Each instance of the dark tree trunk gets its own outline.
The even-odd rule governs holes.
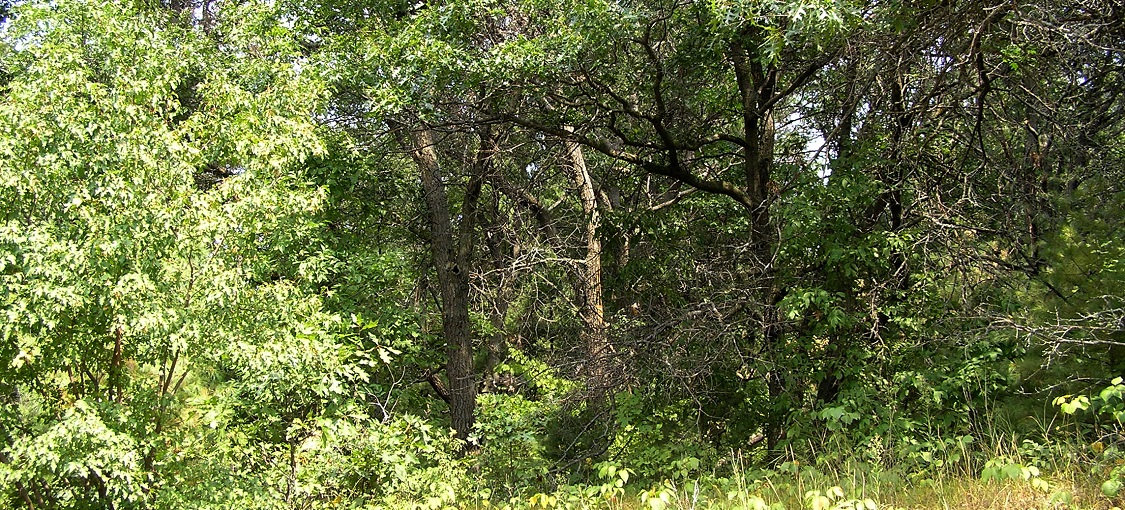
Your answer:
[[[442,309],[442,331],[446,341],[447,357],[445,370],[448,381],[448,397],[451,425],[459,439],[466,440],[474,427],[475,400],[477,388],[473,364],[473,347],[469,316],[469,279],[476,207],[481,187],[481,176],[478,171],[471,177],[462,206],[459,241],[454,238],[452,217],[445,185],[442,180],[439,160],[432,131],[425,129],[404,132],[399,124],[399,140],[419,168],[431,234],[431,253],[440,292]],[[486,137],[482,137],[482,153],[486,144]]]
[[[770,203],[779,191],[771,179],[774,156],[775,124],[770,101],[773,100],[777,71],[752,58],[754,48],[749,49],[735,42],[728,51],[742,100],[743,136],[747,143],[743,147],[743,167],[748,207],[751,218],[751,253],[754,258],[753,264],[760,268],[756,278],[758,287],[762,290],[758,298],[760,308],[756,313],[764,353],[771,358],[772,366],[765,374],[769,401],[764,433],[768,449],[775,454],[782,435],[782,427],[786,416],[779,403],[786,391],[782,362],[784,357],[778,352],[781,338],[779,303],[786,292],[779,287],[772,258],[777,242],[775,228],[770,216]]]

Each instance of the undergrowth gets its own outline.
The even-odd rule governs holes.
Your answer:
[[[1068,395],[1055,399],[1045,418],[1025,420],[1023,428],[998,418],[950,434],[931,429],[909,441],[873,442],[861,431],[841,428],[812,440],[809,435],[786,444],[784,453],[767,459],[760,451],[731,449],[722,454],[659,443],[660,428],[650,420],[630,421],[630,433],[646,432],[653,444],[630,443],[629,449],[618,449],[613,460],[587,461],[581,476],[568,478],[536,465],[535,450],[525,446],[535,443],[527,434],[519,436],[525,447],[513,450],[510,443],[497,441],[507,452],[521,451],[520,465],[506,459],[504,476],[495,480],[528,482],[498,490],[482,478],[476,492],[463,506],[468,508],[651,509],[804,509],[821,510],[920,509],[1114,509],[1125,505],[1125,438],[1122,433],[1122,397],[1125,393],[1121,378],[1094,396]],[[651,449],[674,453],[655,477]],[[520,477],[510,469],[530,468],[538,475]],[[520,431],[519,424],[509,423],[506,432]],[[1002,416],[991,409],[985,416]],[[507,412],[508,417],[526,416]]]
[[[599,483],[559,486],[554,490],[501,500],[479,498],[465,508],[647,509],[742,509],[765,510],[794,509],[828,510],[857,509],[1106,509],[1120,508],[1125,502],[1121,497],[1110,498],[1099,489],[1106,467],[1074,454],[1057,462],[1048,462],[1046,457],[1029,455],[1027,447],[1015,447],[1012,438],[1004,438],[984,450],[995,456],[983,463],[968,461],[923,472],[900,466],[884,467],[857,460],[806,463],[791,457],[770,469],[751,468],[739,452],[731,452],[713,472],[690,479],[667,479],[645,486],[629,483],[628,468],[606,470]]]

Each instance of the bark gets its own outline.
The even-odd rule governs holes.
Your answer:
[[[593,181],[588,169],[581,146],[574,141],[566,141],[566,148],[573,184],[578,190],[585,219],[584,232],[584,255],[575,272],[575,291],[579,306],[579,314],[584,327],[580,335],[588,357],[588,378],[591,389],[606,389],[609,383],[608,361],[612,353],[604,313],[601,254],[602,245],[598,230],[602,222]]]
[[[778,305],[785,292],[779,287],[772,259],[777,240],[769,213],[769,205],[772,200],[771,177],[774,155],[775,125],[771,107],[777,100],[774,94],[776,82],[776,69],[767,67],[751,57],[752,52],[740,44],[734,42],[728,50],[741,98],[744,138],[748,142],[742,148],[745,185],[751,217],[751,253],[759,270],[758,274],[759,288],[764,289],[760,299],[760,309],[756,312],[763,352],[772,357],[773,367],[765,373],[769,402],[769,407],[764,432],[768,450],[776,454],[781,437],[785,414],[776,410],[776,404],[786,392],[785,380],[782,374],[781,357],[778,353],[781,333]]]
[[[121,326],[117,326],[114,331],[114,346],[109,371],[109,380],[107,384],[110,399],[117,403],[121,403],[122,389],[121,391],[123,336],[123,330]]]
[[[399,140],[419,168],[431,236],[431,256],[436,271],[442,306],[442,331],[446,341],[447,358],[446,367],[451,425],[459,439],[466,440],[473,429],[476,392],[476,384],[473,363],[473,350],[469,314],[469,277],[477,199],[480,193],[481,177],[478,172],[471,177],[462,207],[460,240],[454,239],[453,224],[446,187],[442,180],[439,161],[432,130],[425,129],[405,131],[401,125],[397,125]]]
[[[288,504],[292,503],[292,500],[296,486],[297,478],[297,445],[294,438],[289,441],[289,473],[287,478],[287,482],[285,498],[285,502]]]

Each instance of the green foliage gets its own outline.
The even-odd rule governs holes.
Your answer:
[[[805,495],[805,499],[808,506],[813,510],[853,510],[874,510],[879,507],[874,501],[868,498],[860,499],[845,499],[845,495],[843,489],[838,486],[834,486],[823,492],[816,490],[809,491]]]
[[[689,409],[685,402],[674,402],[669,405],[655,406],[636,392],[618,394],[615,399],[617,410],[617,436],[610,450],[610,456],[637,472],[639,483],[656,483],[665,479],[685,483],[706,471],[705,463],[710,462],[716,457],[710,447],[699,440],[694,431],[685,430],[683,417]]]
[[[437,429],[415,416],[401,415],[383,423],[345,419],[330,423],[316,444],[307,449],[309,496],[331,506],[340,500],[365,501],[376,508],[400,508],[404,506],[423,508],[444,508],[459,500],[468,479],[465,462],[457,460],[454,455],[457,445],[447,430]]]
[[[1068,416],[1075,415],[1082,411],[1089,411],[1095,418],[1100,417],[1106,418],[1106,422],[1096,422],[1091,425],[1098,433],[1120,429],[1125,422],[1125,386],[1123,378],[1116,377],[1096,395],[1091,397],[1086,395],[1064,395],[1054,399],[1053,404],[1059,406],[1061,411]]]
[[[478,421],[474,436],[469,439],[482,443],[478,457],[484,479],[498,490],[493,491],[498,495],[501,488],[511,491],[524,487],[544,486],[550,478],[550,463],[545,457],[545,432],[551,413],[558,412],[557,404],[541,401],[531,401],[520,395],[486,394],[478,398]],[[511,492],[508,497],[521,495],[517,492]]]
[[[139,445],[134,437],[120,429],[124,424],[114,420],[107,424],[103,419],[102,413],[83,400],[78,400],[56,420],[33,422],[35,433],[21,437],[5,449],[6,459],[0,466],[0,485],[7,493],[14,487],[49,487],[53,489],[46,498],[56,508],[96,508],[108,501],[114,501],[124,507],[138,507],[145,499],[149,481],[143,471]]]
[[[228,422],[246,413],[285,420],[270,437],[279,437],[329,396],[343,394],[338,381],[359,376],[339,361],[336,337],[340,324],[309,291],[325,258],[310,241],[316,237],[324,192],[284,174],[321,147],[307,112],[317,104],[322,87],[293,67],[295,45],[287,45],[274,10],[247,3],[224,24],[221,42],[170,22],[160,14],[113,2],[44,4],[25,4],[3,33],[7,68],[12,72],[0,104],[0,198],[4,202],[0,235],[4,325],[0,330],[0,388],[17,411],[2,414],[3,474],[0,490],[4,499],[67,508],[175,505],[180,490],[202,503],[210,498],[189,480],[206,480],[238,457],[223,449]],[[208,482],[206,488],[236,498],[239,490],[257,494],[263,487],[245,479],[229,485]],[[224,370],[239,370],[238,383],[225,379]],[[243,51],[241,58],[228,58],[226,51]],[[309,392],[281,393],[298,387]]]
[[[1049,491],[1049,484],[1040,477],[1040,470],[1034,465],[1024,465],[1006,458],[997,458],[987,461],[981,472],[981,480],[986,482],[993,481],[1001,482],[1008,481],[1021,481],[1030,483],[1032,487],[1045,492]]]
[[[1102,389],[1098,395],[1098,411],[1115,419],[1119,425],[1125,424],[1125,384],[1125,380],[1121,377],[1116,377],[1110,383],[1110,385]]]
[[[1125,429],[1125,386],[1121,377],[1116,377],[1096,395],[1064,395],[1056,398],[1053,403],[1058,406],[1065,416],[1074,420],[1073,425],[1080,449],[1087,444],[1090,454],[1091,472],[1102,480],[1100,486],[1101,491],[1107,498],[1117,498],[1125,481],[1125,444],[1121,443],[1122,434]],[[1087,415],[1085,419],[1080,419],[1083,414]]]
[[[1093,395],[1088,380],[1107,381],[1123,369],[1125,246],[1122,242],[1121,61],[1110,54],[1120,35],[1097,11],[1068,1],[1034,9],[933,2],[868,5],[828,1],[548,2],[542,0],[173,2],[0,1],[0,505],[57,508],[439,508],[472,502],[538,508],[629,507],[872,508],[879,498],[832,476],[845,469],[902,484],[936,484],[948,473],[1046,490],[1067,467],[1095,476],[1105,497],[1121,497],[1125,386],[1119,377]],[[440,322],[452,319],[434,275],[434,243],[407,131],[431,131],[446,193],[465,206],[451,220],[470,310],[476,361],[512,393],[481,393],[470,445],[451,438],[440,382],[449,355]],[[606,321],[612,372],[584,381],[591,314]],[[574,170],[594,188],[598,219],[574,197]],[[589,227],[602,252],[585,254],[578,240]],[[1062,418],[1038,410],[1050,390]],[[482,150],[486,130],[498,150]],[[990,452],[1001,436],[1012,447]]]

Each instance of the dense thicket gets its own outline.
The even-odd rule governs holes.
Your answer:
[[[574,486],[588,501],[675,480],[731,477],[732,458],[762,468],[845,456],[916,478],[951,465],[996,466],[987,442],[1010,433],[1028,454],[1067,456],[1068,446],[1097,442],[1097,461],[1110,466],[1120,453],[1125,365],[1125,151],[1125,18],[1116,0],[1043,2],[605,1],[120,2],[110,0],[0,3],[0,428],[0,505],[34,508],[441,506],[472,501],[525,502],[528,495]],[[1065,439],[1049,434],[1058,409],[1073,417]],[[1111,481],[1125,477],[1120,468],[1098,475]]]

